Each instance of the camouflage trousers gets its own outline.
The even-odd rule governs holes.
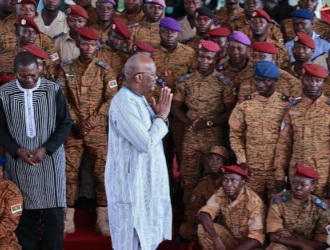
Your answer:
[[[194,132],[191,132],[186,129],[183,142],[183,153],[182,162],[180,170],[182,181],[182,185],[184,189],[184,194],[183,201],[186,206],[188,205],[193,191],[201,177],[204,169],[204,163],[206,158],[207,158],[211,148],[215,146],[223,145],[222,136],[222,128],[218,126]]]
[[[18,242],[18,240],[14,232],[13,232],[9,234],[11,235],[6,235],[6,237],[4,237],[0,238],[0,249],[3,250],[18,250],[22,249]]]
[[[106,161],[107,149],[107,137],[106,133],[98,133],[101,131],[93,130],[87,135],[83,138],[77,138],[71,133],[67,139],[65,144],[66,156],[66,172],[67,194],[67,206],[74,206],[74,202],[78,186],[79,171],[80,169],[82,156],[84,151],[87,150],[91,159],[91,161],[94,166],[93,174],[95,178],[96,182],[96,190],[97,206],[107,206],[104,181],[104,173]]]

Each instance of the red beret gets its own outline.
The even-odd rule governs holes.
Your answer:
[[[78,27],[77,32],[81,38],[88,40],[99,40],[100,38],[100,37],[97,32],[93,29],[85,27],[81,27],[83,28],[79,28]]]
[[[311,36],[310,36],[307,34],[302,32],[298,32],[297,34],[296,32],[296,37],[294,39],[295,42],[298,42],[312,49],[315,49],[315,43]]]
[[[139,50],[152,53],[154,52],[154,48],[149,44],[144,42],[136,41],[135,41],[133,46],[133,50],[134,52]]]
[[[253,10],[253,11],[251,15],[253,17],[262,17],[266,19],[269,24],[271,22],[271,18],[270,17],[264,10],[260,9],[257,9]]]
[[[208,33],[209,36],[222,37],[229,37],[231,33],[231,30],[227,28],[217,28],[210,30]]]
[[[20,18],[16,21],[15,26],[23,26],[28,27],[26,26],[34,28],[39,34],[40,32],[38,25],[31,19],[27,18]]]
[[[37,4],[35,0],[17,0],[17,3],[15,4],[33,4],[36,8],[37,6]]]
[[[253,50],[256,51],[272,54],[277,54],[278,52],[278,50],[275,45],[269,42],[254,42],[252,45]]]
[[[219,45],[211,41],[203,40],[204,39],[200,40],[199,49],[201,49],[212,52],[216,52],[220,51],[220,49]]]
[[[248,177],[248,172],[243,169],[240,167],[236,165],[229,165],[231,166],[226,166],[222,167],[222,168],[225,174],[226,173],[235,173],[240,175],[244,177]]]
[[[308,64],[303,65],[303,75],[306,76],[313,76],[321,78],[326,78],[328,76],[327,72],[323,67],[316,64],[310,63],[306,63]]]
[[[11,80],[15,79],[14,76],[7,75],[3,75],[1,76],[0,77],[0,84],[4,84],[11,81]]]
[[[67,9],[66,9],[65,13],[68,15],[77,16],[82,17],[88,19],[89,17],[89,16],[86,10],[82,7],[78,5],[72,5]]]
[[[319,178],[319,173],[315,170],[311,168],[305,166],[299,165],[298,164],[296,171],[295,176],[300,176],[312,179],[316,179]]]
[[[27,51],[34,55],[34,56],[38,58],[45,59],[49,58],[48,54],[43,50],[37,46],[33,44],[31,44],[29,45],[23,46],[23,50]]]
[[[122,35],[127,39],[129,39],[130,36],[128,27],[127,26],[122,20],[118,18],[114,18],[112,22],[112,29],[116,32]]]

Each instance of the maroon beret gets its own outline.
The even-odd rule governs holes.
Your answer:
[[[305,166],[299,165],[298,164],[296,171],[295,176],[299,176],[308,178],[312,179],[316,179],[319,178],[319,173],[315,170],[311,168]]]
[[[83,28],[79,28],[78,27],[77,32],[81,38],[88,40],[99,40],[100,38],[100,37],[97,32],[93,29],[85,27],[81,27]]]
[[[231,30],[227,28],[221,28],[223,27],[219,28],[211,29],[208,33],[209,36],[220,37],[229,37],[231,33]]]
[[[269,24],[271,21],[271,19],[269,15],[264,10],[260,9],[257,9],[253,10],[253,11],[251,15],[253,17],[261,17],[266,19]]]
[[[136,41],[135,41],[133,46],[133,50],[134,52],[139,50],[142,51],[153,53],[154,52],[154,48],[149,44],[144,42]]]
[[[256,51],[272,54],[277,54],[278,52],[278,50],[274,44],[267,42],[254,42],[252,45],[253,50]]]
[[[199,49],[201,49],[212,52],[216,52],[220,51],[220,48],[218,44],[211,41],[204,40],[202,39],[199,44]]]
[[[33,44],[28,45],[24,46],[23,45],[23,50],[24,50],[31,53],[32,54],[36,57],[38,58],[45,59],[49,58],[48,54],[43,50],[37,46]]]
[[[67,9],[66,9],[65,13],[68,15],[77,16],[82,17],[88,19],[89,17],[89,16],[86,10],[82,7],[78,5],[72,5]]]
[[[306,76],[313,76],[321,78],[326,78],[328,76],[327,71],[323,67],[316,64],[310,63],[306,63],[308,64],[303,65],[303,75]]]
[[[32,19],[26,18],[20,18],[16,21],[15,26],[16,26],[32,27],[33,28],[39,33],[40,33],[39,27],[38,26]]]
[[[298,32],[297,34],[296,32],[296,35],[294,39],[295,42],[298,42],[312,49],[315,49],[315,43],[311,36],[310,36],[307,34],[302,32]]]
[[[248,172],[243,169],[240,167],[236,165],[229,165],[231,166],[226,166],[222,167],[222,168],[225,174],[226,173],[234,173],[240,175],[244,177],[248,177]]]
[[[116,31],[115,32],[122,35],[127,39],[131,38],[130,37],[128,26],[120,19],[118,18],[114,18],[112,22],[112,29]]]
[[[33,4],[36,8],[37,6],[37,2],[34,0],[17,0],[17,3],[15,4]]]
[[[1,76],[0,77],[0,84],[4,84],[11,81],[11,80],[15,79],[14,76],[8,75],[3,75]]]

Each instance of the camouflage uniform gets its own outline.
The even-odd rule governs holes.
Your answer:
[[[159,43],[160,45],[159,26],[159,22],[148,22],[145,20],[136,25],[131,29],[131,43],[133,44],[134,41],[138,41],[145,42],[149,44],[154,47],[157,47]]]
[[[313,21],[313,31],[319,35],[326,38],[328,41],[330,38],[330,23],[329,23],[326,21],[315,17]],[[290,19],[286,19],[281,22],[281,29],[285,42],[292,40],[295,36],[295,33],[293,27],[293,21],[291,17]]]
[[[244,16],[244,9],[239,6],[234,10],[233,11],[229,10],[226,6],[224,6],[217,11],[216,11],[213,18],[220,22],[221,27],[226,27],[230,29],[232,28],[231,24],[236,20]]]
[[[89,6],[89,8],[84,9],[87,11],[89,18],[88,17],[86,27],[90,27],[93,23],[97,22],[97,13],[96,8],[92,7],[94,6]]]
[[[23,198],[21,192],[17,186],[12,182],[8,180],[0,180],[0,249],[5,250],[17,250],[22,249],[18,242],[18,240],[14,232],[18,226],[20,217],[22,213],[23,203]]]
[[[90,28],[94,29],[98,34],[100,38],[101,36],[101,44],[105,43],[108,38],[108,34],[111,29],[112,29],[111,24],[107,26],[104,26],[100,24],[96,21],[96,22],[91,23],[89,27]]]
[[[195,34],[195,36],[191,38],[188,42],[185,43],[185,45],[190,47],[197,53],[199,49],[200,40],[202,39],[207,40],[208,40],[208,37],[202,37],[197,34]]]
[[[196,71],[183,77],[178,84],[176,93],[173,99],[179,102],[185,103],[188,108],[187,117],[192,121],[200,117],[206,120],[212,119],[218,116],[225,111],[225,104],[233,104],[236,102],[236,98],[233,93],[233,84],[223,81],[223,75],[215,71],[206,77]],[[201,176],[202,169],[201,166],[205,156],[209,153],[212,146],[224,144],[222,126],[216,126],[194,132],[189,131],[186,127],[183,142],[183,159],[180,171],[182,178],[184,189],[184,200],[185,204],[188,204],[193,189],[197,184]]]
[[[327,211],[328,205],[315,196],[311,195],[308,197],[307,201],[302,201],[294,200],[293,195],[289,192],[283,192],[273,197],[273,203],[269,209],[267,219],[267,233],[273,233],[280,229],[286,229],[291,233],[309,240],[313,240],[326,243],[327,234],[325,228],[328,224],[330,217],[329,211]],[[278,243],[271,243],[267,250],[286,250],[293,249]]]
[[[288,97],[275,91],[269,98],[262,96],[257,92],[242,98],[244,100],[234,108],[229,120],[230,130],[230,138],[231,146],[234,151],[237,158],[237,163],[246,163],[250,168],[252,172],[248,185],[263,199],[266,204],[269,199],[270,201],[271,195],[276,194],[274,173],[275,171],[274,164],[275,150],[279,134],[280,126],[285,112],[285,108],[288,104]]]
[[[11,31],[15,29],[14,23],[15,25],[17,18],[16,19],[16,14],[14,13],[12,13],[3,20],[0,20],[0,24],[1,32],[7,31]]]
[[[323,87],[324,95],[330,98],[330,76],[328,76],[324,81]]]
[[[330,132],[329,128],[330,124],[330,100],[322,94],[315,102],[303,95],[301,99],[297,102],[293,102],[291,107],[285,115],[281,125],[281,130],[276,151],[275,164],[276,170],[275,174],[276,180],[284,181],[287,170],[287,166],[289,166],[288,170],[289,178],[292,178],[296,170],[296,165],[299,164],[313,168],[321,175],[316,185],[315,195],[324,198],[324,188],[328,181],[330,183],[329,175],[330,161]]]
[[[112,98],[117,92],[118,88],[114,72],[110,70],[108,65],[102,61],[95,58],[87,67],[81,63],[78,58],[61,64],[61,71],[56,81],[61,85],[69,106],[71,117],[73,121],[85,120],[89,121],[93,128],[88,134],[83,137],[75,133],[74,127],[65,144],[66,154],[67,198],[67,206],[73,206],[76,193],[79,169],[84,148],[88,149],[91,156],[95,161],[94,166],[94,175],[97,181],[97,202],[99,206],[107,206],[104,183],[104,170],[106,161],[107,143],[107,123],[108,111]]]
[[[197,226],[196,219],[198,212],[206,203],[215,192],[219,189],[222,184],[222,176],[216,179],[210,174],[200,179],[197,185],[193,192],[188,205],[185,211],[185,216],[187,221],[180,225],[180,234],[184,239],[192,241],[197,239]]]
[[[292,97],[297,97],[301,96],[302,92],[302,89],[300,80],[294,77],[294,76],[283,70],[279,69],[280,73],[280,75],[276,83],[275,82],[275,87],[276,91],[282,94]],[[251,67],[250,71],[250,75],[247,74],[245,79],[241,82],[238,94],[239,97],[244,97],[242,96],[248,95],[256,91],[254,83],[254,71]]]
[[[145,16],[142,10],[140,10],[139,13],[135,14],[128,14],[124,11],[120,13],[117,13],[117,17],[123,21],[129,28],[131,24],[133,26],[137,23],[139,23],[143,21],[145,17]]]
[[[15,73],[14,68],[14,60],[16,56],[22,49],[16,46],[12,49],[7,49],[9,50],[3,49],[0,52],[0,75],[14,76]]]
[[[266,209],[264,204],[261,199],[253,190],[248,187],[243,187],[241,192],[234,202],[231,202],[221,187],[208,201],[207,205],[201,208],[200,212],[204,212],[209,214],[213,221],[218,214],[220,217],[219,224],[214,223],[214,226],[217,233],[226,247],[226,249],[232,249],[241,244],[249,238],[254,239],[263,244],[265,240],[265,225]],[[198,237],[203,249],[213,249],[213,241],[202,225],[198,225]]]

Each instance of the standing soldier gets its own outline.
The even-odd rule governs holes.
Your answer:
[[[275,173],[274,164],[275,150],[279,134],[280,125],[285,112],[285,108],[288,104],[288,97],[276,91],[275,89],[280,73],[278,69],[274,63],[267,61],[261,61],[256,64],[254,71],[254,80],[256,92],[252,93],[241,98],[241,103],[237,104],[232,113],[229,120],[230,130],[230,138],[231,146],[234,151],[237,158],[237,163],[251,172],[250,180],[248,186],[258,194],[267,205],[272,195],[276,193],[274,174]]]
[[[164,0],[149,0],[144,3],[143,8],[144,14],[145,12],[145,17],[143,21],[132,25],[131,36],[131,44],[136,41],[146,42],[155,47],[160,43],[159,30],[159,21],[163,16],[165,11],[166,5]]]
[[[102,43],[104,43],[108,38],[108,34],[111,28],[111,23],[113,19],[115,16],[115,8],[116,4],[115,0],[96,0],[96,5],[97,19],[89,25],[89,27],[97,31],[98,35],[100,36],[101,42]]]
[[[212,41],[218,44],[220,48],[218,55],[217,67],[221,66],[227,62],[228,62],[229,58],[228,55],[229,37],[231,33],[231,32],[228,28],[224,28],[220,27],[222,28],[216,28],[209,31],[208,33],[210,41]]]
[[[319,177],[319,173],[313,169],[300,165],[299,164],[291,182],[291,191],[278,194],[273,199],[273,203],[269,209],[267,219],[267,231],[270,235],[270,239],[271,243],[267,250],[289,249],[326,249],[327,246],[326,241],[328,233],[326,229],[328,227],[330,216],[327,204],[322,200],[311,194],[315,189],[315,185]]]
[[[12,15],[15,8],[15,1],[11,0],[1,0],[0,3],[0,28],[2,29],[6,24],[7,20],[11,18],[11,13]]]
[[[225,147],[221,146],[213,146],[210,152],[208,162],[208,170],[211,173],[200,179],[196,187],[193,192],[188,205],[185,212],[185,217],[186,221],[180,226],[180,235],[185,239],[191,241],[195,241],[198,239],[197,234],[197,218],[198,212],[206,203],[213,194],[219,189],[222,184],[222,167],[227,165],[229,158],[229,152]]]
[[[330,101],[322,92],[322,87],[324,80],[327,76],[325,69],[318,65],[314,64],[306,64],[303,66],[304,72],[301,79],[303,87],[303,95],[301,99],[291,103],[291,107],[285,115],[281,125],[281,130],[276,150],[276,155],[274,165],[276,169],[275,175],[276,181],[276,187],[279,192],[285,187],[285,177],[287,173],[291,182],[296,171],[297,165],[302,164],[316,170],[321,175],[316,185],[315,195],[322,198],[330,197],[330,177],[329,173],[330,163],[330,132],[329,128],[330,124]]]
[[[247,74],[245,79],[241,82],[238,94],[239,97],[244,97],[242,96],[248,95],[256,91],[254,81],[254,68],[257,63],[261,61],[267,61],[271,62],[276,63],[277,53],[278,55],[278,50],[274,44],[266,42],[254,42],[252,45],[252,50],[250,54],[252,67],[251,66],[250,73],[252,74]],[[282,94],[293,97],[297,97],[301,96],[302,92],[301,84],[300,80],[287,72],[283,70],[279,69],[280,74],[275,85],[276,91]]]
[[[223,145],[223,137],[222,124],[226,123],[233,108],[236,102],[236,98],[233,92],[233,84],[222,80],[226,77],[214,70],[217,57],[217,53],[220,49],[218,45],[210,41],[201,40],[197,59],[198,63],[197,71],[191,74],[184,75],[179,81],[176,94],[174,95],[172,107],[172,113],[185,127],[185,132],[183,142],[183,157],[180,171],[182,178],[184,190],[184,202],[187,207],[193,190],[201,177],[202,171],[202,164],[205,156],[209,153],[212,146],[217,145]],[[181,110],[185,104],[188,109],[187,114]]]
[[[259,248],[264,244],[265,238],[265,224],[266,208],[260,197],[251,189],[245,185],[248,174],[246,171],[235,165],[223,167],[224,174],[222,184],[224,185],[208,200],[206,205],[199,211],[198,219],[200,223],[198,227],[198,237],[203,249],[239,249],[250,250]],[[220,215],[220,223],[212,223],[217,215]]]
[[[204,6],[204,2],[201,0],[184,0],[184,7],[186,15],[181,18],[177,19],[181,27],[181,31],[179,37],[180,42],[184,43],[186,42],[196,34],[195,21],[195,13],[196,9],[197,9]]]
[[[105,236],[109,236],[109,230],[107,218],[107,204],[104,183],[104,172],[106,160],[107,144],[107,120],[109,105],[118,88],[114,72],[109,67],[105,62],[100,60],[95,57],[100,38],[94,30],[87,28],[81,28],[77,30],[79,37],[77,45],[80,50],[80,56],[76,59],[61,64],[61,71],[57,81],[62,87],[68,103],[74,127],[72,132],[67,139],[65,146],[66,154],[67,197],[67,207],[65,211],[65,233],[73,233],[75,229],[73,218],[74,218],[74,202],[76,194],[80,163],[83,152],[87,150],[93,161],[94,165],[94,174],[97,185],[96,189],[97,197],[97,214],[96,231]]]
[[[20,218],[22,214],[23,198],[21,192],[17,186],[12,182],[6,179],[5,178],[5,158],[2,156],[0,156],[0,233],[0,249],[7,250],[20,250],[21,248],[18,242],[18,240],[15,234],[15,231],[19,223]]]
[[[88,13],[89,17],[87,24],[88,27],[93,23],[97,21],[97,12],[95,7],[93,6],[92,1],[93,0],[75,0],[73,1],[77,4],[76,5],[83,7],[86,11]]]
[[[301,32],[305,33],[311,37],[314,41],[315,45],[315,49],[314,53],[312,57],[312,60],[317,57],[324,53],[327,53],[330,49],[330,43],[323,37],[313,31],[313,25],[314,13],[313,13],[308,10],[304,9],[299,9],[301,10],[296,10],[292,12],[292,17],[293,27],[295,34],[299,32]],[[291,39],[291,40],[285,43],[286,48],[288,53],[290,57],[290,62],[293,62],[294,60],[292,52],[292,49],[294,45],[294,39]]]
[[[244,16],[244,9],[240,7],[239,2],[240,4],[239,0],[225,0],[225,5],[215,12],[214,18],[220,22],[221,27],[231,28],[231,23],[236,20],[242,16]]]
[[[121,19],[125,24],[129,26],[135,23],[139,23],[142,22],[145,16],[143,11],[142,10],[142,0],[124,0],[124,11],[120,13],[117,14],[117,17]]]

